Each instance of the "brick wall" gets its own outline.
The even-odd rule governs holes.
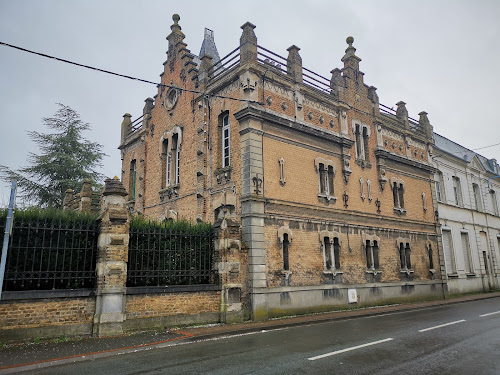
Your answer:
[[[218,312],[220,308],[220,292],[185,292],[187,293],[163,294],[128,295],[126,302],[126,313],[127,319],[137,319],[155,317],[179,315],[186,315],[201,314],[211,312]]]

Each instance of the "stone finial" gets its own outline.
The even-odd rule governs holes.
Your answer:
[[[82,188],[80,194],[81,197],[91,197],[92,195],[91,179],[86,179],[83,181]]]
[[[359,70],[359,63],[361,59],[355,55],[356,48],[353,47],[354,39],[351,35],[345,40],[349,47],[345,51],[345,55],[341,60],[344,64],[344,74],[350,78],[357,78]]]
[[[249,22],[247,22],[241,26],[242,31],[243,30],[242,34],[240,38],[240,62],[243,63],[250,61],[257,61],[257,38],[254,32],[256,26]]]
[[[123,120],[121,126],[121,142],[123,143],[126,137],[130,131],[131,120],[131,116],[129,113],[125,113],[123,116]]]
[[[74,193],[72,189],[67,189],[65,192],[65,194],[63,200],[63,210],[66,210],[70,208],[70,203],[72,199],[73,201],[74,195]]]
[[[114,195],[123,196],[127,196],[128,194],[125,188],[120,180],[116,176],[112,179],[109,179],[109,178],[105,180],[105,185],[103,193],[103,196]]]
[[[405,127],[409,127],[408,112],[406,108],[406,103],[402,101],[398,101],[400,102],[396,103],[397,107],[396,113],[396,117],[400,120],[404,122]]]
[[[377,88],[373,86],[370,86],[368,89],[368,97],[374,104],[378,105],[379,103],[379,98],[377,92],[376,93]]]
[[[289,53],[287,59],[287,73],[295,78],[295,82],[302,82],[302,59],[299,53],[300,48],[292,44],[287,50]]]
[[[169,42],[169,48],[182,41],[185,37],[184,33],[181,31],[181,27],[178,23],[181,17],[177,14],[172,15],[172,19],[175,23],[169,28],[171,28],[171,32],[166,38]]]
[[[422,110],[419,114],[419,126],[420,128],[428,138],[432,138],[433,133],[433,129],[432,125],[431,125],[427,115],[427,112],[423,111]]]
[[[330,82],[330,87],[332,90],[332,94],[336,97],[338,97],[340,93],[341,88],[345,88],[345,81],[341,70],[337,68],[334,68],[330,73],[332,74]]]
[[[151,97],[147,97],[149,98],[145,99],[145,104],[143,110],[143,114],[151,114],[154,106],[154,101]]]

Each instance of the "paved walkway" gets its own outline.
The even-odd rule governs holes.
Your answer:
[[[61,340],[48,340],[37,343],[10,345],[0,348],[0,374],[13,373],[63,363],[92,359],[116,354],[167,346],[183,342],[201,340],[219,336],[231,335],[307,324],[311,324],[354,317],[376,315],[399,311],[404,311],[476,300],[500,297],[500,292],[488,293],[464,296],[435,301],[367,308],[284,318],[261,322],[249,322],[233,324],[223,324],[195,327],[189,327],[179,330],[156,332],[143,332],[111,337],[74,339],[65,341]]]

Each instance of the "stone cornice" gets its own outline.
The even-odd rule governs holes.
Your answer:
[[[420,169],[426,171],[430,173],[436,173],[436,168],[430,165],[426,164],[413,160],[407,158],[381,149],[376,149],[374,152],[376,158],[388,159],[411,167]]]
[[[354,145],[354,141],[348,138],[329,132],[318,127],[314,127],[305,123],[294,121],[278,115],[249,106],[234,114],[235,118],[240,122],[250,118],[266,122],[271,125],[284,127],[305,134],[311,135],[311,136],[344,145],[348,148],[350,148]],[[244,129],[240,132],[246,132],[251,130]]]

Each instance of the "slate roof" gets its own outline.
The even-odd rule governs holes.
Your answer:
[[[469,162],[476,156],[485,170],[496,175],[498,170],[498,165],[494,159],[489,159],[457,143],[452,141],[447,138],[436,133],[434,133],[435,148],[436,148],[464,161]]]

